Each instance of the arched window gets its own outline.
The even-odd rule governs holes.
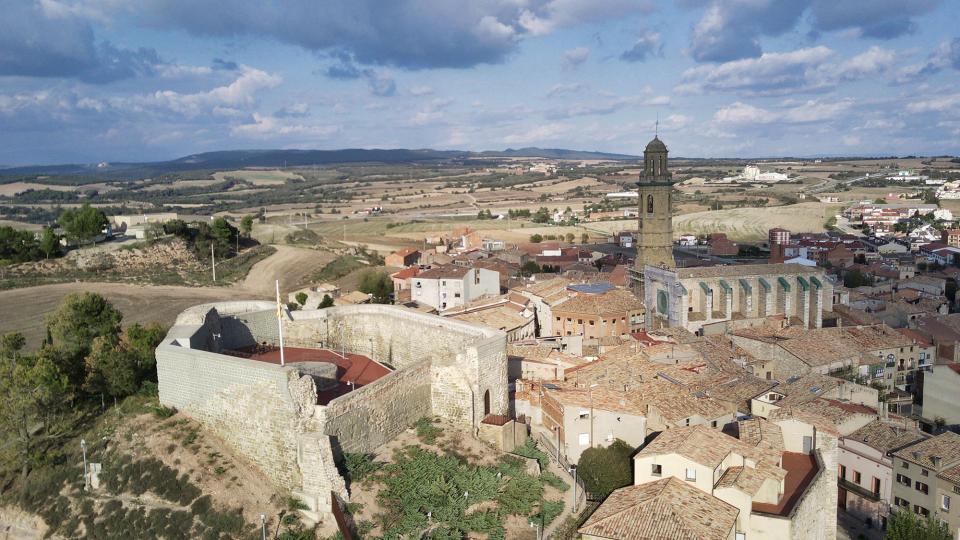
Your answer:
[[[647,213],[649,214],[653,214],[654,210],[654,199],[652,195],[652,194],[647,196]]]

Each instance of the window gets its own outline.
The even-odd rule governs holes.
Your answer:
[[[861,481],[861,476],[860,472],[854,470],[853,475],[853,482],[859,485]]]
[[[896,506],[903,507],[909,507],[909,501],[902,499],[899,497],[895,497],[894,499],[894,503]]]
[[[941,498],[941,510],[948,512],[950,511],[950,509],[951,497],[947,495],[942,495]]]
[[[926,517],[928,517],[930,513],[929,510],[923,507],[918,505],[914,505],[914,512],[919,515]]]
[[[446,281],[441,281],[441,285],[444,286],[446,286]]]
[[[716,428],[717,426],[717,421],[715,420],[711,422],[711,426],[712,428]]]
[[[652,195],[648,195],[647,200],[647,213],[651,215],[654,211],[654,199]]]
[[[582,447],[588,446],[590,443],[589,438],[589,434],[587,433],[580,433],[578,439],[579,445]]]
[[[880,489],[880,479],[873,477],[872,480],[872,491],[874,495],[879,495],[881,490]]]
[[[921,469],[921,475],[925,477],[926,477],[929,475],[929,471],[925,469]]]
[[[928,485],[922,482],[918,481],[916,481],[915,485],[915,489],[925,494],[928,494]]]
[[[909,463],[904,461],[902,463],[902,468],[907,469],[909,468]]]
[[[744,533],[736,533],[735,540],[746,540],[746,534]]]
[[[906,476],[901,474],[897,474],[896,478],[897,482],[905,486],[909,487],[913,484],[910,478]]]
[[[651,467],[651,474],[658,477],[662,475],[662,465],[657,464],[653,464]]]
[[[690,424],[690,419],[688,418],[686,419],[685,420],[685,426],[689,426]]]
[[[588,419],[589,417],[589,411],[585,410],[580,410],[579,413],[579,418],[582,419]]]
[[[685,477],[687,481],[696,481],[696,470],[691,468],[686,468],[686,470]]]
[[[456,298],[460,298],[461,296],[461,294],[459,293],[454,293],[454,297]]]
[[[582,319],[578,319],[578,324],[582,325],[583,324],[583,320]]]
[[[595,326],[595,321],[593,320],[589,320],[589,325],[591,326]]]
[[[840,466],[839,464],[839,478],[842,479],[846,479],[846,466],[841,464]]]

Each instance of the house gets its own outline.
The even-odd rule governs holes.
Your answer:
[[[581,335],[586,339],[628,334],[643,328],[643,303],[630,291],[603,284],[580,284],[567,287],[578,294],[552,307],[553,324],[552,329],[555,335]]]
[[[953,501],[960,498],[960,490],[956,490],[960,485],[960,436],[952,432],[946,432],[902,448],[892,453],[895,478],[892,491],[893,507],[913,512],[923,517],[932,517],[947,523],[951,536],[955,538],[960,532],[960,513]]]
[[[668,477],[656,481],[616,489],[604,502],[583,524],[578,531],[584,540],[669,538],[679,540],[734,540],[739,511],[735,506],[705,493],[674,477]]]
[[[470,268],[452,265],[445,265],[432,268],[421,272],[416,276],[411,278],[411,300],[431,306],[440,311],[462,306],[484,296],[498,296],[500,291],[499,272],[481,268]]]
[[[508,343],[515,342],[535,337],[535,321],[529,298],[515,293],[492,298],[488,297],[469,303],[459,308],[448,309],[441,315],[477,325],[485,326],[503,331],[507,334]]]
[[[395,292],[405,291],[410,289],[410,279],[416,276],[420,271],[419,267],[415,266],[410,266],[394,273],[390,275],[391,279],[393,282]]]
[[[399,267],[404,268],[416,264],[420,261],[421,253],[417,249],[407,247],[392,253],[386,256],[384,260],[387,267]]]
[[[838,505],[841,510],[853,516],[860,521],[885,529],[889,509],[892,502],[892,488],[894,481],[892,453],[906,446],[923,440],[927,437],[914,426],[906,422],[877,419],[848,435],[840,437],[838,451]]]
[[[933,423],[942,418],[946,426],[960,426],[960,363],[951,363],[930,366],[931,371],[924,375],[922,393],[922,417]]]
[[[737,243],[731,240],[723,233],[713,233],[708,236],[708,243],[710,247],[710,251],[711,255],[720,257],[735,256],[739,254],[739,248]]]
[[[836,458],[836,437],[827,425],[823,429],[797,418],[786,418],[773,422],[758,418],[731,423],[721,431],[701,425],[671,429],[661,433],[634,456],[634,484],[638,486],[674,479],[714,499],[737,508],[734,532],[735,538],[772,538],[785,540],[834,537],[836,533],[836,476],[832,472]],[[688,496],[675,501],[682,509],[697,499]],[[717,533],[728,534],[724,521],[717,529]],[[674,538],[670,536],[652,536],[652,538]],[[605,501],[596,512],[604,511]]]

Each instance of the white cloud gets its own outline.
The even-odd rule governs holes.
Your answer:
[[[507,136],[502,139],[505,144],[519,144],[537,143],[543,141],[556,140],[565,134],[571,129],[571,125],[560,123],[549,123],[547,124],[539,125],[524,132],[512,134]]]
[[[409,89],[409,93],[414,96],[424,96],[433,94],[434,90],[429,86],[422,85],[420,86],[414,86]]]
[[[882,48],[878,46],[874,46],[864,52],[844,61],[833,67],[826,68],[827,74],[842,80],[858,80],[870,75],[884,72],[896,62],[896,54],[891,50]]]
[[[853,135],[848,135],[843,137],[842,141],[845,146],[858,146],[861,144],[861,140],[859,136]]]
[[[917,113],[930,112],[949,112],[955,115],[960,113],[960,93],[941,96],[909,102],[907,106],[908,111]]]
[[[723,124],[762,124],[772,122],[776,120],[776,115],[770,111],[740,102],[736,102],[716,111],[714,115],[714,121]]]
[[[253,113],[253,122],[231,127],[231,134],[236,137],[241,137],[265,139],[291,135],[325,138],[340,131],[339,126],[311,125],[289,123],[285,119]]]
[[[547,92],[547,97],[554,97],[576,93],[580,92],[586,88],[586,85],[582,83],[559,83],[550,88]]]
[[[562,60],[563,60],[563,67],[567,69],[575,69],[585,62],[586,62],[590,55],[591,51],[589,47],[576,47],[578,48],[571,49],[564,52]]]

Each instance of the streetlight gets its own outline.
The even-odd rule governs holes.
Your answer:
[[[590,447],[592,448],[594,445],[594,414],[592,396],[592,389],[599,385],[595,383],[589,386],[588,392],[590,407]]]
[[[535,528],[536,530],[536,536],[537,540],[541,540],[541,529],[539,524],[535,522],[530,522],[529,524],[531,528]],[[542,509],[541,512],[542,514]]]
[[[577,511],[578,496],[577,498],[577,468],[573,465],[569,470],[573,477],[573,511],[575,515]]]
[[[264,514],[260,514],[261,528],[261,534],[262,540],[266,540],[266,523],[265,516]]]
[[[80,443],[82,452],[83,460],[83,469],[84,483],[85,489],[89,487],[89,479],[87,462],[86,453],[86,446],[85,439],[81,439]]]

